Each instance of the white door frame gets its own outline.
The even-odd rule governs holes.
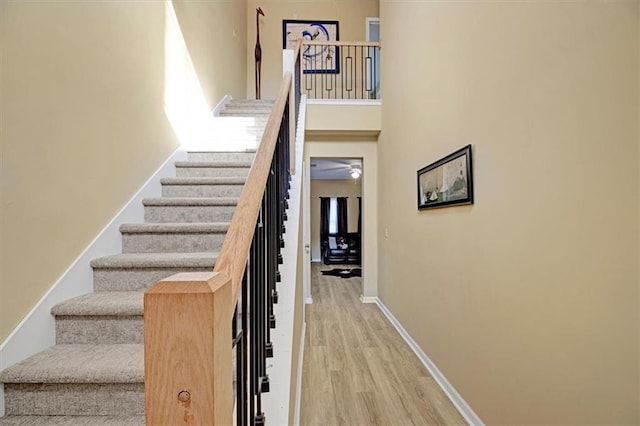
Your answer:
[[[356,142],[336,141],[311,141],[307,138],[305,145],[305,176],[310,177],[310,158],[362,158],[363,173],[362,178],[362,246],[361,250],[362,264],[362,289],[361,300],[365,303],[374,303],[377,297],[378,259],[377,249],[378,245],[377,196],[377,142],[366,140]],[[305,181],[305,203],[310,204],[310,178]],[[310,230],[310,211],[308,207],[304,214],[305,227]],[[305,291],[305,301],[311,301],[312,297],[309,279],[309,286]],[[310,234],[309,239],[305,240],[304,244],[310,243]]]
[[[310,213],[310,168],[306,159],[303,162],[303,183],[302,187],[303,207],[303,283],[303,295],[305,303],[309,304],[313,303],[311,291],[311,252]]]

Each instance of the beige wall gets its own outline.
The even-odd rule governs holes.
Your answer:
[[[305,128],[307,132],[311,132],[341,134],[372,134],[377,136],[381,129],[381,105],[370,103],[357,105],[350,103],[340,103],[340,101],[329,103],[322,101],[319,103],[312,103],[315,101],[308,101],[306,108],[306,117]]]
[[[348,232],[357,232],[358,218],[358,199],[362,194],[360,178],[349,180],[330,180],[312,179],[310,184],[311,190],[310,210],[311,228],[311,259],[316,260],[321,259],[320,238],[320,197],[348,197],[347,203],[348,209]]]
[[[379,142],[380,192],[379,296],[474,410],[488,424],[638,424],[638,14],[636,2],[487,2],[465,1],[423,2],[382,0],[381,5],[381,32],[384,44],[382,66],[384,80],[383,129]],[[471,142],[474,146],[475,205],[419,212],[416,208],[416,170]],[[406,41],[421,40],[424,54],[415,56],[415,44]]]
[[[379,0],[304,0],[247,0],[247,71],[246,94],[248,98],[255,98],[255,65],[254,51],[256,40],[256,8],[260,6],[266,15],[260,18],[260,39],[262,50],[262,98],[275,98],[282,76],[282,19],[321,20],[339,20],[339,40],[348,41],[365,41],[365,17],[377,17],[379,12]]]
[[[175,12],[208,105],[212,108],[226,95],[231,95],[235,98],[245,98],[245,81],[239,73],[246,69],[246,6],[247,0],[227,0],[205,1],[173,0]]]
[[[0,336],[1,342],[98,233],[178,145],[164,112],[165,2],[130,1],[126,2],[99,1],[85,2],[66,1],[50,2],[1,1],[0,7],[2,55],[0,63],[1,81],[0,111],[2,119],[1,146],[2,221],[1,225]],[[190,27],[187,43],[207,99],[213,105],[228,89],[234,93],[243,92],[245,83],[244,36],[244,2],[193,3],[177,4],[182,25]],[[230,44],[243,51],[230,59],[227,50],[209,47],[215,44]],[[231,13],[235,19],[221,20],[217,13]],[[223,72],[227,81],[222,83],[216,76]],[[218,32],[205,29],[215,24]]]

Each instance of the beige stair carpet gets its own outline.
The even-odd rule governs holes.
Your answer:
[[[0,372],[0,382],[4,383],[6,416],[0,419],[0,425],[69,425],[117,426],[144,425],[143,292],[159,280],[180,272],[212,270],[255,154],[254,149],[240,152],[189,152],[186,161],[176,162],[176,176],[162,179],[162,197],[143,200],[145,223],[123,225],[120,230],[123,238],[123,252],[92,260],[94,292],[57,304],[51,311],[56,320],[56,345]],[[238,119],[238,132],[245,136],[248,128],[243,124],[244,117],[254,117],[251,128],[256,140],[260,138],[273,102],[232,101],[219,119],[230,121],[225,130],[232,129]]]

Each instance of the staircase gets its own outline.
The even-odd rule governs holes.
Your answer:
[[[162,197],[144,199],[144,223],[121,225],[122,253],[92,260],[94,292],[57,304],[52,310],[56,324],[56,345],[0,372],[0,380],[5,386],[5,417],[0,418],[1,425],[144,425],[143,296],[145,290],[159,280],[180,272],[211,271],[214,265],[254,156],[253,150],[240,152],[188,152],[187,161],[175,162],[176,177],[162,179]],[[217,120],[238,121],[241,134],[259,141],[272,105],[271,101],[231,101]]]

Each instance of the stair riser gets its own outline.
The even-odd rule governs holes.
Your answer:
[[[194,252],[209,252],[218,251],[221,246],[224,239],[225,233],[195,233],[191,234],[122,234],[122,247],[123,253],[171,253]]]
[[[243,185],[162,185],[162,196],[165,197],[239,197],[242,191]]]
[[[238,110],[228,111],[222,111],[219,116],[231,116],[229,117],[238,116],[244,116],[251,117],[255,116],[260,117],[267,117],[271,114],[270,113],[269,111],[258,111],[244,110],[236,109]]]
[[[235,126],[235,130],[229,129],[222,127],[220,129],[213,131],[212,135],[219,137],[238,137],[246,135],[248,133],[247,129],[258,130],[264,130],[268,121],[268,116],[266,115],[257,116],[257,117],[244,115],[246,116],[225,116],[220,118],[223,120],[228,120],[228,127]],[[236,130],[240,126],[241,131]]]
[[[249,152],[230,152],[226,153],[222,152],[189,152],[187,155],[187,161],[208,162],[220,161],[241,162],[252,162],[255,156],[255,153]]]
[[[92,316],[56,316],[56,344],[127,344],[129,343],[138,344],[143,343],[143,316],[120,316],[116,317]]]
[[[228,104],[219,114],[231,114],[235,112],[244,112],[258,114],[270,114],[272,109],[273,109],[271,105],[238,105]]]
[[[250,167],[178,167],[176,170],[176,176],[179,177],[245,177],[249,174]]]
[[[162,268],[154,269],[150,268],[140,269],[94,269],[93,278],[95,292],[106,291],[143,291],[150,287],[160,280],[180,272],[204,272],[213,270],[213,263],[212,266],[203,268]]]
[[[227,120],[242,131],[234,130],[227,131],[224,127],[220,131],[226,131],[230,136],[237,135],[244,135],[248,133],[247,129],[254,129],[263,130],[265,129],[269,119],[269,115],[265,114],[255,115],[256,114],[251,114],[237,113],[239,114],[234,114],[222,116],[220,120]]]
[[[156,223],[169,223],[174,222],[185,223],[208,222],[230,222],[232,216],[236,206],[145,206],[144,212],[145,222]]]
[[[269,111],[273,108],[273,104],[267,103],[246,103],[232,102],[225,105],[224,111],[239,109],[248,110],[259,110],[257,111],[265,110]]]
[[[144,383],[135,383],[133,384],[5,384],[5,415],[72,415],[95,416],[112,415],[133,416],[144,415]]]
[[[234,118],[233,113],[238,111],[237,108],[232,111],[222,111],[220,117],[218,117],[218,123],[222,123],[222,125],[228,125],[228,123],[231,123],[231,120],[227,121],[226,119],[230,118],[241,124],[252,123],[265,123],[269,120],[269,115],[262,111],[257,115],[251,115]],[[244,112],[250,112],[247,108],[243,108]],[[234,129],[238,131],[238,128]],[[242,127],[239,128],[242,129]]]
[[[262,98],[264,99],[233,99],[229,101],[225,106],[232,105],[271,105],[271,107],[275,103],[274,99]]]

